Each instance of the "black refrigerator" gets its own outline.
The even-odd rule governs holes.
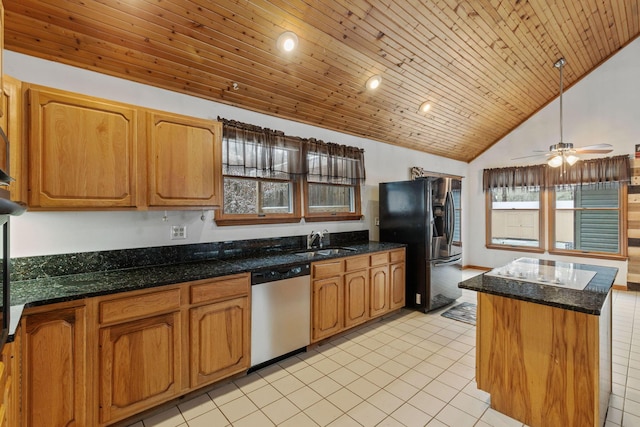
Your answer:
[[[461,179],[433,176],[407,181],[383,183],[379,184],[380,213],[379,218],[380,241],[402,243],[407,244],[406,263],[406,306],[425,312],[437,309],[453,302],[463,294],[457,285],[461,280],[461,257],[462,247],[460,231],[460,215]]]

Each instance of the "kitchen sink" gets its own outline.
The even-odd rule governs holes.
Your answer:
[[[309,258],[313,258],[318,256],[337,255],[347,255],[352,253],[357,249],[345,247],[339,247],[337,248],[315,249],[310,249],[306,251],[302,252],[297,252],[293,254],[297,256]]]

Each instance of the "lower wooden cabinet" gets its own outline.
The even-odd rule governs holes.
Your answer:
[[[344,294],[343,278],[341,275],[325,279],[313,280],[312,285],[312,341],[316,341],[333,335],[341,331],[344,326]]]
[[[249,349],[250,337],[249,332],[250,320],[249,297],[245,296],[190,309],[190,359],[191,387],[196,387],[216,381],[247,369],[250,367],[250,358]]]
[[[365,256],[356,256],[312,263],[312,342],[316,342],[334,335],[347,329],[405,306],[405,249],[379,252]]]
[[[87,358],[86,333],[86,311],[84,306],[50,309],[45,312],[25,315],[22,321],[23,336],[22,391],[22,403],[23,425],[29,427],[89,426],[93,424],[87,420],[87,373],[85,367]]]
[[[104,423],[125,418],[178,395],[181,388],[181,370],[182,360],[180,311],[163,315],[105,327],[100,329],[100,358],[99,367],[100,389],[100,421]]]
[[[0,358],[0,391],[2,398],[0,405],[0,427],[17,427],[21,426],[20,401],[19,390],[20,392],[20,371],[19,371],[21,355],[21,329],[18,327],[13,341],[4,345]]]

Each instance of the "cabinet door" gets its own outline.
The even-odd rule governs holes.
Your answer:
[[[389,268],[390,288],[390,311],[405,306],[405,262],[391,264]]]
[[[383,265],[385,266],[374,267],[369,270],[370,274],[370,316],[373,317],[381,315],[389,311],[389,269],[388,265]]]
[[[22,385],[23,425],[43,427],[76,426],[87,426],[86,411],[87,406],[86,397],[87,381],[85,365],[86,355],[86,316],[84,306],[55,310],[41,314],[27,315],[24,319]]]
[[[181,389],[181,352],[180,313],[176,312],[108,327],[100,328],[100,357],[99,366],[101,383],[100,392],[100,421],[104,423],[121,419],[176,396]]]
[[[366,321],[369,317],[369,287],[367,270],[360,271],[346,274],[344,278],[345,294],[345,327],[353,326]]]
[[[6,146],[5,142],[0,140],[0,168],[15,179],[8,187],[12,200],[17,201],[26,202],[27,180],[25,164],[26,158],[24,154],[26,150],[23,142],[22,133],[22,127],[23,123],[21,107],[22,107],[21,96],[21,82],[8,76],[4,76],[2,94],[0,101],[4,114],[0,119],[0,125],[8,138],[10,142],[10,147]],[[7,165],[7,150],[9,150],[10,156],[10,163]]]
[[[244,371],[250,367],[250,318],[248,297],[242,297],[190,309],[190,351],[191,387],[195,387],[218,380],[233,374]]]
[[[335,277],[313,281],[312,308],[312,339],[316,341],[335,334],[339,332],[343,329],[344,322],[343,277],[337,276]]]
[[[29,93],[30,110],[29,147],[30,206],[46,208],[79,208],[134,207],[136,186],[135,167],[135,153],[137,138],[137,113],[134,108],[117,103],[99,100],[90,97],[41,88],[30,88]]]
[[[222,188],[221,155],[221,143],[222,125],[218,122],[164,113],[148,112],[148,169],[149,205],[154,206],[199,206],[208,207],[220,205]]]

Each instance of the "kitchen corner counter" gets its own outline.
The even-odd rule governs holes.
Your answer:
[[[522,258],[518,261],[529,263],[533,265],[568,268],[583,271],[595,272],[594,276],[582,290],[568,288],[550,284],[528,282],[523,279],[499,277],[484,273],[459,283],[459,287],[468,290],[516,299],[599,316],[618,272],[617,268],[583,264],[559,262],[526,258]]]
[[[189,262],[169,263],[158,265],[82,273],[15,281],[11,282],[11,305],[22,305],[26,308],[122,292],[149,288],[254,271],[271,267],[286,267],[334,258],[364,254],[404,247],[402,244],[368,241],[342,245],[351,249],[348,254],[336,254],[318,255],[311,259],[294,254],[305,250],[303,249],[280,251],[261,250],[264,255],[254,255],[245,257],[223,258],[213,258]]]

